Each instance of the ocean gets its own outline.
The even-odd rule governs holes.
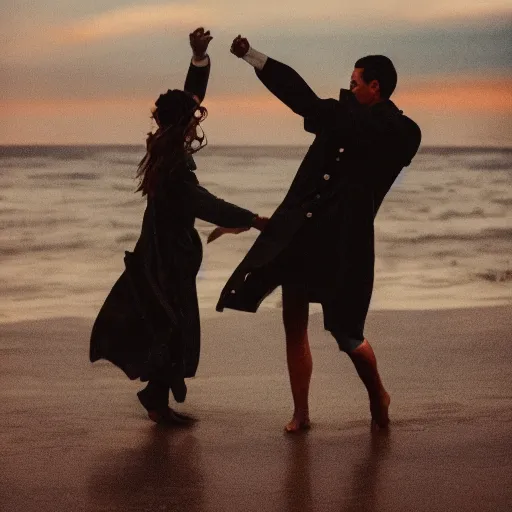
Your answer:
[[[0,146],[0,322],[67,316],[94,317],[113,284],[123,270],[124,251],[132,249],[139,235],[145,200],[134,192],[137,184],[134,178],[137,164],[144,154],[143,146]],[[423,147],[411,165],[403,170],[384,201],[376,220],[376,277],[371,309],[436,309],[512,304],[512,148],[443,148]],[[219,197],[267,216],[271,215],[284,196],[306,151],[306,147],[273,147],[208,147],[195,156],[200,183]],[[204,244],[204,260],[197,280],[202,316],[216,315],[214,310],[219,294],[227,279],[258,235],[255,230],[238,235],[227,235],[207,246],[205,240],[213,226],[199,220],[196,225]],[[277,290],[262,304],[262,308],[280,308],[280,294]]]

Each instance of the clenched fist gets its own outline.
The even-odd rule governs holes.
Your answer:
[[[201,59],[205,57],[208,46],[210,42],[213,38],[210,34],[209,30],[205,32],[204,27],[199,27],[189,35],[190,44],[195,58],[197,59]]]
[[[233,41],[230,51],[235,55],[240,58],[244,57],[247,53],[250,47],[248,40],[240,35],[238,35]]]

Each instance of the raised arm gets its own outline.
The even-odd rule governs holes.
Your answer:
[[[238,36],[234,40],[230,51],[238,57],[244,60],[254,67],[258,77],[267,88],[293,111],[304,118],[317,117],[324,111],[333,110],[336,100],[323,100],[319,98],[300,75],[290,67],[259,52],[250,46],[246,38]]]
[[[201,26],[189,35],[190,44],[193,52],[193,56],[190,64],[184,86],[184,90],[198,97],[199,102],[203,102],[206,92],[210,69],[210,59],[207,53],[208,46],[213,37],[210,35],[210,31],[205,31]]]

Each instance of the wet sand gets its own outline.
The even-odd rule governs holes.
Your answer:
[[[367,334],[378,356],[383,379],[392,397],[390,433],[371,436],[366,395],[346,355],[339,353],[333,339],[323,330],[319,314],[311,317],[310,328],[314,366],[311,396],[313,428],[307,433],[290,437],[281,431],[291,414],[291,398],[286,373],[282,327],[278,311],[253,315],[230,312],[203,321],[203,353],[197,378],[189,380],[188,402],[176,408],[201,418],[192,428],[168,430],[152,425],[134,397],[141,383],[131,382],[110,363],[88,363],[88,340],[92,319],[66,318],[0,325],[0,454],[0,510],[5,511],[184,511],[191,512],[232,511],[304,512],[321,511],[503,511],[512,509],[512,397],[511,360],[512,322],[511,307],[432,311],[377,311],[369,314]]]

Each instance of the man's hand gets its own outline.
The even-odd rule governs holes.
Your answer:
[[[230,51],[237,57],[242,58],[246,55],[250,47],[248,40],[240,35],[238,35],[233,41]]]
[[[210,42],[213,38],[210,34],[209,30],[205,32],[203,27],[196,28],[196,30],[189,34],[189,38],[194,57],[199,60],[205,58],[208,46]]]
[[[253,221],[253,225],[251,226],[260,231],[263,231],[269,221],[269,218],[265,217],[257,216]]]

